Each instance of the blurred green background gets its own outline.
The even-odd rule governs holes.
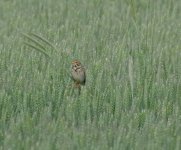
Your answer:
[[[45,150],[54,149],[60,150],[75,149],[109,150],[132,149],[138,150],[145,149],[156,149],[181,150],[181,144],[181,24],[181,0],[175,0],[106,0],[15,0],[0,0],[0,7],[0,149],[8,150],[35,149]],[[71,87],[72,81],[70,77],[70,64],[73,59],[79,59],[85,66],[87,73],[87,83],[82,89],[80,97],[77,92]],[[23,42],[32,42],[21,34],[34,33],[48,40],[56,49],[52,49],[46,42],[42,44],[50,58],[48,58],[38,50],[28,46]],[[34,38],[37,43],[42,43],[39,39]]]

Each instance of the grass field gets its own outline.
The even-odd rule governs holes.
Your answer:
[[[181,150],[181,18],[181,0],[175,0],[95,0],[0,0],[0,7],[0,150],[22,150],[27,149],[36,150],[65,149],[90,150],[122,150],[126,149],[145,150],[176,150]],[[80,96],[71,88],[72,81],[70,77],[70,64],[73,59],[78,59],[85,65],[87,73],[87,83],[82,89]],[[35,49],[27,45],[33,42],[21,34],[26,34],[34,39]],[[55,48],[35,37],[33,33],[48,40]],[[44,53],[35,48],[40,43],[44,48]]]

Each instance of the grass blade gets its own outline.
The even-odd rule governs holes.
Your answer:
[[[31,35],[37,38],[48,45],[56,51],[57,51],[55,47],[47,40],[44,38],[34,33],[30,33]]]
[[[44,46],[41,44],[39,44],[41,43],[37,41],[33,38],[27,34],[23,33],[22,34],[22,35],[33,43],[35,44],[45,51],[46,50]]]
[[[36,47],[36,46],[31,44],[27,42],[24,42],[24,44],[42,53],[47,57],[50,58],[49,54],[48,54],[43,50],[38,47]]]

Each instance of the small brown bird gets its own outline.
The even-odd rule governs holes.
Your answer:
[[[73,60],[75,61],[72,61],[72,69],[71,70],[72,78],[74,81],[76,87],[80,88],[81,85],[85,85],[86,80],[86,76],[85,69],[81,63],[81,62],[77,60]]]

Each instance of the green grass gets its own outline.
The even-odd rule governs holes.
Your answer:
[[[181,31],[181,21],[180,0],[159,0],[155,1],[133,0],[52,0],[26,0],[0,0],[0,6],[0,148],[5,150],[12,149],[48,149],[63,149],[90,149],[95,150],[146,149],[151,150],[160,149],[177,150],[181,149]],[[74,59],[79,59],[85,65],[87,72],[87,82],[79,97],[71,87],[72,82],[69,75],[70,63]],[[48,40],[55,47],[56,51],[49,46],[34,37],[35,41],[44,48],[44,53],[37,49],[26,45],[32,42],[21,34],[34,33]]]

